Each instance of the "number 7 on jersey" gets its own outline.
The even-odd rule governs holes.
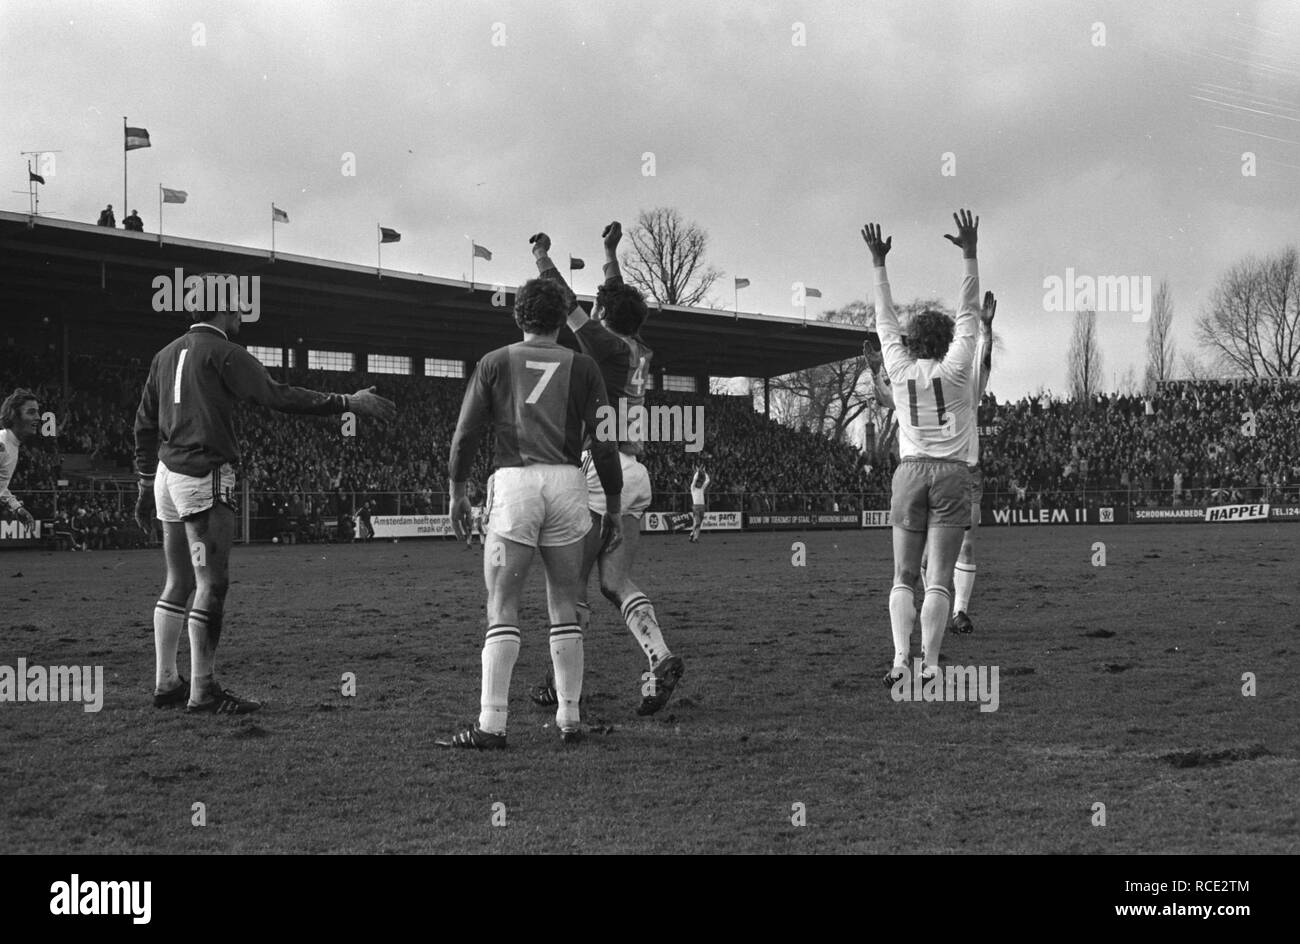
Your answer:
[[[552,378],[560,362],[525,361],[525,365],[528,369],[541,371],[542,375],[525,401],[526,404],[535,404],[539,399]]]

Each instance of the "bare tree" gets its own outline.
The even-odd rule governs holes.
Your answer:
[[[661,207],[648,211],[642,210],[629,234],[629,248],[624,252],[621,262],[626,279],[661,304],[691,306],[701,302],[722,273],[704,261],[708,240],[707,233],[695,223],[684,221],[678,211],[672,208]]]
[[[1076,313],[1072,336],[1067,355],[1067,385],[1075,403],[1086,403],[1100,391],[1102,362],[1098,341],[1095,311],[1081,311]]]
[[[1151,316],[1148,324],[1147,361],[1144,384],[1147,393],[1154,392],[1156,383],[1171,379],[1174,368],[1175,351],[1172,333],[1173,304],[1167,281],[1162,279],[1153,298]]]
[[[1295,247],[1289,247],[1274,255],[1261,258],[1250,256],[1231,267],[1220,279],[1213,292],[1209,304],[1197,320],[1197,338],[1210,352],[1216,364],[1223,372],[1252,378],[1295,377],[1300,370],[1300,255]]]

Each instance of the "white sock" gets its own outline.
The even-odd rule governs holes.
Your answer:
[[[645,652],[651,669],[671,654],[663,638],[653,606],[644,594],[634,593],[622,606],[622,615],[629,630]]]
[[[513,668],[519,652],[520,636],[518,628],[514,626],[498,625],[489,628],[482,652],[482,680],[479,721],[478,726],[484,732],[495,734],[504,734],[506,730],[509,689]]]
[[[912,587],[900,584],[892,588],[889,599],[889,609],[894,648],[894,667],[906,666],[910,652],[910,639],[913,629],[915,617],[914,591]]]
[[[927,589],[921,612],[922,639],[923,643],[922,652],[924,665],[938,668],[940,648],[948,617],[951,597],[947,589],[940,586],[932,586]]]
[[[177,664],[177,653],[180,635],[186,624],[186,610],[184,606],[168,602],[160,599],[156,604],[153,617],[156,659],[156,693],[160,694],[175,689],[179,683]]]
[[[203,609],[193,608],[189,611],[187,621],[191,660],[191,676],[190,705],[197,705],[209,700],[208,696],[215,684],[214,670],[215,656],[215,646],[212,642],[209,630],[209,612]]]
[[[972,562],[968,564],[958,561],[955,566],[953,575],[954,591],[954,612],[963,612],[967,611],[976,576],[976,564]]]
[[[582,630],[577,623],[552,626],[550,630],[550,645],[557,698],[556,724],[562,728],[576,726],[580,721],[579,706],[583,679],[584,659]]]

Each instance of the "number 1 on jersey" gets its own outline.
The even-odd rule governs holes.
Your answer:
[[[559,362],[526,361],[525,365],[527,369],[543,371],[539,381],[524,402],[532,405],[538,401],[559,366]]]
[[[181,386],[182,370],[185,359],[189,349],[182,349],[178,358],[174,381],[174,395],[173,404],[180,404],[181,400]]]

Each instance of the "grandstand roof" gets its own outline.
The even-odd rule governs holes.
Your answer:
[[[312,348],[473,360],[520,337],[508,308],[491,305],[494,286],[300,256],[253,248],[121,230],[0,210],[0,307],[9,312],[62,316],[75,332],[79,351],[101,342],[155,349],[185,324],[185,316],[153,312],[153,278],[182,269],[188,276],[209,270],[261,276],[260,321],[243,326],[241,341],[275,347],[301,338]],[[666,306],[654,311],[644,333],[659,368],[674,375],[770,377],[859,354],[865,329],[769,315]]]

